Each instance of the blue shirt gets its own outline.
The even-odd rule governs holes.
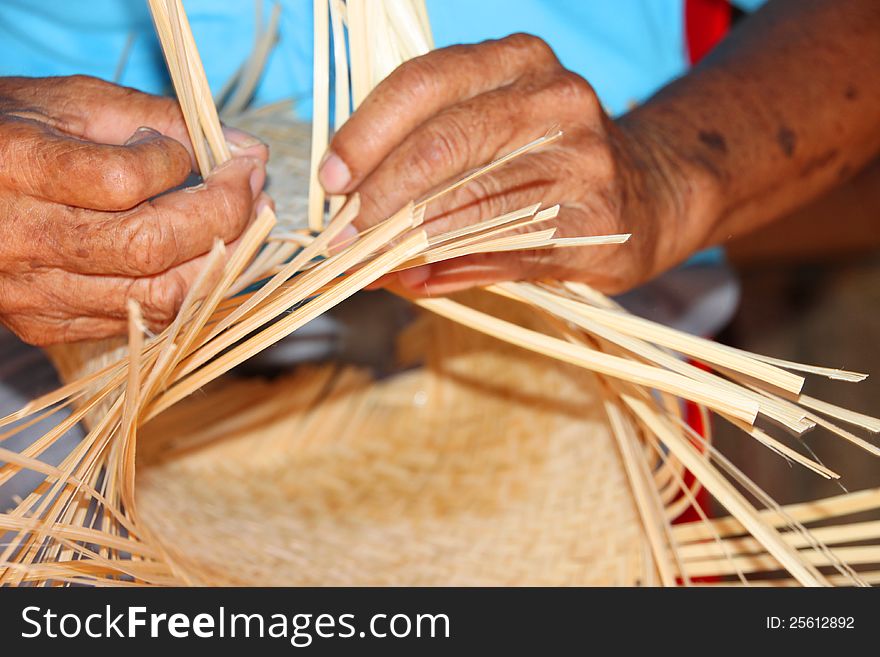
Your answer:
[[[683,31],[683,0],[618,0],[614,2],[573,0],[427,0],[436,46],[498,38],[514,32],[528,32],[544,38],[554,49],[564,65],[590,81],[611,114],[620,114],[686,70],[687,62]],[[110,80],[116,79],[122,84],[154,93],[170,93],[170,86],[145,0],[5,0],[0,6],[0,74],[41,76],[83,73]],[[253,44],[256,21],[254,0],[185,0],[185,5],[214,92],[218,91],[248,56]],[[299,115],[309,119],[312,79],[312,2],[308,0],[281,0],[280,38],[268,62],[255,99],[257,104],[294,97]],[[272,2],[263,2],[264,21],[268,20]],[[123,67],[118,67],[128,44],[130,48]]]

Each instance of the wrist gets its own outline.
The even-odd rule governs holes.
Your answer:
[[[695,252],[709,245],[711,230],[720,211],[720,189],[719,180],[710,163],[687,155],[684,149],[685,137],[663,122],[652,117],[650,108],[642,107],[619,118],[615,122],[628,151],[638,190],[636,197],[642,207],[635,214],[652,223],[653,246],[652,277],[684,261]]]

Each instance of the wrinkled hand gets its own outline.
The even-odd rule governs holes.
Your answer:
[[[235,157],[196,186],[165,193],[183,184],[195,167],[183,120],[176,102],[82,76],[62,78],[0,78],[0,216],[4,236],[0,244],[0,320],[27,342],[42,345],[125,333],[126,299],[133,298],[141,304],[146,321],[155,329],[169,323],[216,237],[233,242],[252,218],[265,180],[266,147],[245,133],[227,130]]]
[[[428,207],[426,228],[431,235],[536,203],[561,204],[557,237],[633,232],[633,238],[626,245],[556,249],[474,255],[401,273],[398,281],[415,293],[442,294],[461,288],[508,280],[551,277],[588,282],[607,292],[622,292],[672,264],[676,216],[676,193],[660,155],[646,147],[646,139],[633,136],[606,116],[592,88],[584,79],[562,67],[550,48],[541,39],[522,34],[474,45],[452,46],[406,62],[381,83],[333,138],[320,170],[320,181],[330,193],[360,192],[363,209],[356,226],[361,230],[386,217],[412,199],[417,199],[470,171],[558,127],[564,132],[562,139],[492,172]]]

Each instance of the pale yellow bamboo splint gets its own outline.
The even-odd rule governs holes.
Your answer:
[[[846,514],[880,509],[876,490],[782,508],[682,420],[681,398],[715,411],[767,447],[766,458],[786,458],[822,477],[846,479],[846,463],[824,464],[793,449],[754,422],[765,417],[792,434],[829,428],[870,459],[880,452],[871,439],[842,429],[826,417],[875,433],[880,421],[801,394],[805,376],[825,376],[852,385],[865,375],[749,354],[633,317],[597,291],[575,282],[508,283],[453,299],[415,299],[425,313],[400,339],[401,370],[378,382],[363,370],[330,364],[305,367],[272,381],[230,378],[227,372],[390,272],[470,253],[542,248],[617,248],[629,235],[554,237],[560,199],[549,199],[442,234],[429,236],[424,217],[433,201],[488,172],[564,136],[551,126],[536,125],[534,140],[406,207],[328,254],[328,243],[358,216],[359,198],[325,198],[316,183],[317,165],[330,136],[330,70],[335,74],[335,130],[393,68],[433,47],[422,0],[315,0],[315,117],[311,128],[296,123],[281,105],[229,115],[272,142],[272,189],[280,210],[261,212],[231,254],[218,242],[173,324],[155,336],[143,334],[137,305],[130,305],[129,340],[60,347],[51,352],[66,385],[0,420],[0,441],[64,408],[73,414],[19,453],[0,447],[0,486],[24,469],[42,473],[46,480],[0,520],[0,585],[428,584],[679,585],[705,584],[860,585],[878,583],[880,531],[876,522],[847,519]],[[202,173],[230,158],[181,0],[148,0]],[[57,466],[42,461],[47,449],[80,420],[90,432]],[[732,516],[711,520],[695,502],[703,486]],[[243,67],[232,109],[237,109],[256,76],[256,64]],[[278,13],[255,42],[254,56],[266,60]],[[701,518],[684,526],[670,523],[689,507]],[[686,467],[698,480],[687,484]]]

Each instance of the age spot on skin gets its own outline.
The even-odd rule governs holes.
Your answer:
[[[727,153],[727,146],[725,138],[720,132],[712,130],[708,131],[702,130],[698,132],[698,137],[701,142],[713,150],[723,153]]]
[[[848,100],[855,100],[858,96],[858,89],[852,85],[848,85],[845,90],[844,97]]]
[[[797,141],[795,133],[788,127],[783,125],[778,130],[776,138],[779,145],[786,157],[791,158],[793,155]]]

